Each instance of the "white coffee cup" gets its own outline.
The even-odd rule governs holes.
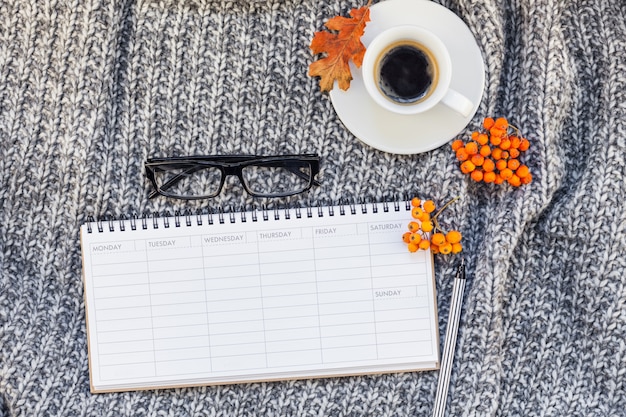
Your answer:
[[[385,30],[375,37],[367,47],[362,66],[363,81],[368,93],[377,104],[389,111],[400,114],[414,114],[426,112],[438,104],[442,103],[464,117],[469,116],[473,110],[474,104],[462,94],[450,88],[452,73],[451,59],[447,48],[440,38],[423,27],[411,25],[402,25]]]

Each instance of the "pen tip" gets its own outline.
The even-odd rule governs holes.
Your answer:
[[[460,278],[464,279],[465,277],[465,263],[464,258],[461,258],[461,262],[458,268],[457,273],[457,277]]]

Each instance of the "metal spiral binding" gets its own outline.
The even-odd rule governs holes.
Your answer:
[[[367,214],[368,210],[367,209],[367,204],[363,199],[360,204],[361,208],[362,215],[363,214]]]
[[[109,232],[118,231],[122,232],[149,229],[191,227],[192,225],[203,226],[206,220],[207,225],[230,223],[247,222],[272,221],[319,217],[334,216],[356,215],[358,210],[361,214],[366,214],[370,211],[377,214],[382,207],[382,212],[400,211],[404,201],[404,209],[409,212],[412,206],[409,199],[394,199],[378,203],[362,199],[357,202],[353,201],[340,200],[335,202],[329,201],[316,205],[311,204],[304,207],[287,205],[283,206],[278,205],[270,207],[264,204],[260,208],[243,206],[237,207],[231,206],[226,210],[222,207],[195,211],[187,210],[183,212],[176,210],[173,215],[166,211],[162,213],[157,212],[145,213],[141,216],[134,214],[128,217],[124,216],[117,217],[107,216],[96,219],[91,215],[87,216],[86,227],[87,233],[93,233],[95,229],[102,234],[107,228]]]
[[[125,224],[126,216],[122,215],[118,220],[119,228],[120,231],[125,231]]]
[[[94,221],[94,219],[92,215],[88,215],[87,218],[86,228],[88,233],[92,233],[92,229],[91,225]]]

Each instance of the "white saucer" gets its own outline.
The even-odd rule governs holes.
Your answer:
[[[413,154],[432,150],[444,144],[464,129],[473,117],[481,101],[484,88],[484,65],[481,52],[472,33],[463,21],[450,10],[429,0],[388,0],[373,5],[370,10],[370,21],[366,26],[362,41],[366,47],[377,34],[393,26],[411,24],[424,27],[437,34],[449,49],[452,63],[452,76],[451,87],[464,95],[474,103],[474,108],[468,117],[463,117],[442,104],[437,105],[429,111],[415,115],[400,115],[387,111],[375,103],[366,92],[360,69],[351,66],[353,78],[350,87],[347,91],[340,90],[336,85],[330,93],[330,97],[335,110],[343,124],[361,141],[379,150],[399,154]]]

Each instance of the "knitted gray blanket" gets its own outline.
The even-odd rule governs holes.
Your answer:
[[[445,212],[446,222],[462,231],[468,280],[448,400],[448,416],[626,416],[626,153],[626,3],[622,0],[438,0],[465,21],[476,37],[485,61],[486,85],[480,108],[463,135],[478,128],[484,116],[505,116],[533,141],[527,155],[534,182],[517,188],[476,183],[461,173],[449,145],[418,155],[383,153],[360,142],[341,124],[328,97],[307,74],[311,38],[327,19],[364,5],[366,1],[296,0],[239,1],[185,0],[0,0],[0,416],[429,416],[432,408],[439,372],[408,373],[91,395],[89,386],[79,227],[90,214],[100,216],[259,205],[233,181],[218,198],[191,203],[166,198],[146,199],[150,189],[142,163],[150,156],[247,153],[266,154],[318,152],[322,159],[320,188],[273,204],[320,204],[341,200],[385,200],[405,195],[431,198],[439,204],[460,196]],[[454,273],[459,256],[435,256],[440,332],[444,336]]]

